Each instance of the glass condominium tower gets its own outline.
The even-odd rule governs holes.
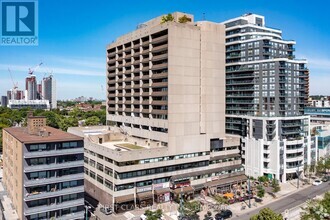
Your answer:
[[[309,95],[309,71],[307,67],[307,61],[295,59],[294,50],[295,40],[282,40],[282,30],[266,27],[264,16],[253,14],[246,14],[239,17],[225,21],[226,31],[226,133],[242,135],[242,151],[243,161],[247,175],[256,176],[266,175],[271,178],[275,178],[284,182],[289,178],[295,178],[298,170],[300,176],[304,164],[311,162],[311,156],[309,126],[309,118],[302,115]]]

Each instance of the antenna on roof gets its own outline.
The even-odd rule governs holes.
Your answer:
[[[205,21],[205,13],[203,13],[203,15],[202,20]]]

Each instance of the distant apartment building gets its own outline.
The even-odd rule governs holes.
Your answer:
[[[317,149],[316,158],[318,159],[328,157],[330,156],[330,124],[318,123],[313,122],[311,125],[312,141],[314,141],[312,146],[313,146]]]
[[[305,107],[304,112],[305,115],[309,115],[311,117],[311,121],[315,123],[330,124],[330,107],[314,107],[310,106],[312,107]]]
[[[20,109],[24,108],[37,109],[48,110],[50,109],[50,105],[48,100],[26,100],[22,99],[24,100],[9,100],[7,104],[7,107],[13,109]]]
[[[8,100],[20,100],[24,99],[24,91],[20,90],[18,90],[15,88],[16,89],[12,89],[8,91],[7,92],[7,96]]]
[[[57,107],[56,87],[56,81],[52,75],[49,76],[44,78],[43,77],[42,84],[41,88],[42,86],[41,98],[45,100],[49,100],[51,110],[52,109],[56,109]]]
[[[101,204],[114,206],[115,211],[121,211],[122,204],[138,206],[167,201],[178,198],[181,191],[186,199],[191,198],[203,189],[224,190],[232,184],[236,184],[246,180],[242,166],[239,151],[240,139],[236,136],[225,136],[225,59],[224,54],[225,32],[224,25],[206,21],[195,22],[192,15],[177,12],[172,14],[175,21],[162,23],[162,15],[138,26],[137,30],[120,37],[107,47],[107,121],[111,127],[102,129],[84,128],[69,129],[68,131],[85,137],[85,171],[86,193],[98,200]]]
[[[330,97],[320,97],[312,96],[308,98],[309,106],[311,107],[330,107]]]
[[[38,89],[37,84],[36,76],[34,75],[29,75],[26,79],[25,83],[26,83],[25,87],[26,91],[25,99],[28,100],[37,100]]]
[[[304,163],[310,163],[310,148],[309,117],[303,116],[304,108],[307,103],[309,92],[309,73],[306,60],[296,60],[294,54],[295,41],[282,39],[282,30],[266,27],[264,16],[253,14],[245,14],[245,15],[223,22],[226,28],[226,133],[241,135],[242,139],[243,158],[246,174],[254,177],[266,175],[271,178],[275,178],[284,182],[288,179],[296,177],[303,169]]]
[[[84,218],[84,186],[83,163],[83,138],[46,126],[46,119],[43,117],[34,117],[29,115],[27,121],[27,127],[13,127],[3,129],[3,184],[21,220],[54,219],[68,220]]]
[[[1,107],[7,107],[8,101],[8,100],[7,96],[1,96]]]

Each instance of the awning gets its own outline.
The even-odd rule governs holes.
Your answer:
[[[197,191],[195,190],[200,190],[206,187],[205,186],[204,184],[199,184],[197,185],[193,185],[194,190]]]
[[[173,189],[173,193],[177,195],[181,193],[181,192],[184,193],[192,193],[194,192],[194,188],[192,186],[188,186],[186,187],[178,188],[174,190]]]
[[[134,201],[134,194],[128,194],[130,195],[118,196],[120,197],[115,197],[115,203],[122,203],[127,202]]]
[[[220,160],[228,158],[241,157],[241,155],[239,154],[229,154],[227,155],[223,155],[215,156],[210,158],[211,162],[213,160]]]
[[[208,187],[217,186],[226,185],[239,182],[244,181],[248,180],[246,179],[248,178],[244,175],[241,175],[237,176],[221,179],[210,182],[208,182],[204,185]]]
[[[170,192],[170,189],[168,188],[162,188],[164,189],[160,189],[154,190],[154,194],[157,195],[159,195]]]
[[[139,193],[137,194],[137,198],[140,200],[148,199],[152,198],[153,194],[152,196],[152,191],[148,191],[148,192]]]

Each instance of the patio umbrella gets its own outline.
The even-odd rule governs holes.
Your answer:
[[[227,193],[222,196],[224,196],[228,198],[233,198],[234,196],[234,194],[232,193]]]

